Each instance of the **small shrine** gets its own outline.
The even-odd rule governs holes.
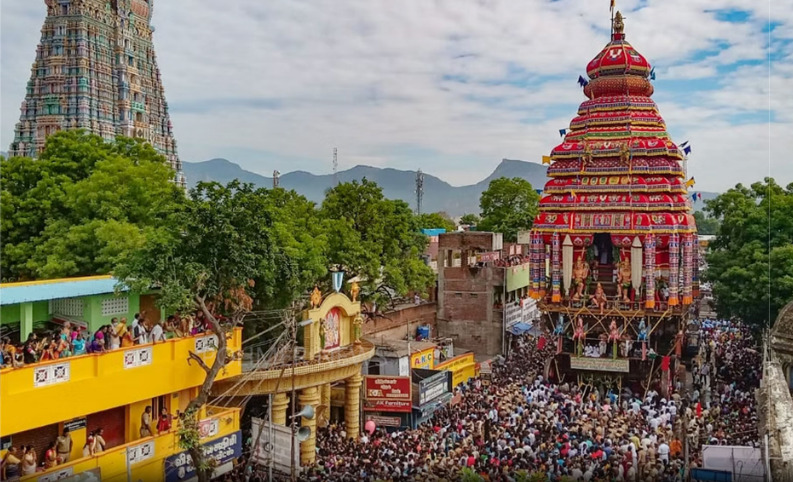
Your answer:
[[[611,41],[585,66],[589,80],[580,79],[586,99],[580,106],[561,143],[546,158],[548,178],[530,236],[530,295],[539,301],[549,332],[554,337],[558,354],[548,372],[572,382],[599,374],[646,381],[663,364],[667,373],[670,356],[680,357],[680,336],[697,293],[697,231],[687,190],[684,150],[672,141],[652,96],[652,65],[626,39],[623,16],[618,12],[613,16]]]

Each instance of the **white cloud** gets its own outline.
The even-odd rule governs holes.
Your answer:
[[[587,63],[608,42],[608,4],[582,0],[476,0],[294,0],[287,2],[170,0],[154,2],[155,45],[182,159],[196,161],[225,155],[248,169],[269,175],[273,169],[329,172],[331,148],[339,146],[341,168],[363,163],[407,169],[421,168],[453,183],[475,182],[488,174],[502,157],[538,160],[559,142],[557,129],[567,126],[583,96],[574,82]],[[658,69],[657,97],[672,134],[690,139],[696,150],[691,162],[707,169],[697,176],[700,188],[718,189],[758,179],[758,169],[743,169],[755,150],[749,141],[769,127],[758,121],[733,126],[728,119],[768,105],[768,72],[759,66],[729,67],[737,61],[763,61],[768,39],[763,32],[770,10],[762,1],[721,0],[719,8],[749,10],[749,19],[737,24],[718,19],[712,0],[619,0],[619,5],[626,17],[626,36]],[[44,4],[28,0],[2,1],[2,148],[10,143],[44,14]],[[787,56],[775,66],[771,84],[777,124],[772,132],[793,128],[789,90],[793,73],[793,58]],[[774,5],[775,37],[793,38],[793,15]],[[772,149],[771,155],[783,182],[793,178],[783,161],[784,150]],[[688,85],[663,92],[664,80],[676,80]],[[697,79],[713,79],[714,88],[703,88]],[[714,75],[725,68],[735,73],[719,80]],[[730,139],[718,139],[720,129]]]

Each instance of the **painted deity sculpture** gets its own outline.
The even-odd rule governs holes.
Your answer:
[[[322,300],[322,294],[317,285],[315,287],[310,297],[310,301],[312,308],[316,308],[317,307],[321,304]]]
[[[319,327],[320,347],[320,351],[324,351],[326,344],[326,326],[325,319],[321,317]]]
[[[607,297],[601,283],[598,282],[594,294],[590,298],[592,305],[597,307],[600,309],[600,313],[603,314],[605,308],[607,303]]]
[[[586,281],[589,275],[589,266],[583,259],[583,255],[579,255],[573,269],[573,277],[575,284],[572,299],[576,301],[580,300],[583,295],[586,284]]]
[[[557,353],[561,353],[562,349],[562,342],[564,331],[564,318],[561,312],[558,316],[557,322],[553,333],[555,337],[556,335],[557,341]]]
[[[577,352],[578,356],[581,356],[583,350],[583,346],[585,339],[585,331],[582,318],[578,316],[576,323],[576,327],[573,336],[573,340],[577,342]]]
[[[362,317],[358,313],[353,320],[354,344],[360,345],[361,332],[363,321]]]
[[[618,277],[618,285],[623,302],[629,303],[631,301],[630,297],[631,283],[631,267],[629,259],[623,258],[619,264]]]
[[[640,321],[638,329],[638,341],[645,342],[647,341],[648,333],[647,326],[645,320],[642,318]]]
[[[353,302],[356,302],[357,300],[358,295],[360,291],[360,288],[357,282],[353,282],[351,285],[350,290],[351,297]]]
[[[609,327],[609,331],[608,340],[612,345],[612,350],[613,358],[617,358],[617,348],[620,338],[620,331],[615,320],[612,319]]]

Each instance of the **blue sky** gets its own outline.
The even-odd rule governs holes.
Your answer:
[[[489,174],[503,157],[539,162],[559,141],[558,130],[567,126],[584,97],[576,82],[590,59],[608,42],[609,0],[291,0],[287,2],[186,0],[154,1],[154,40],[181,158],[189,162],[224,156],[249,170],[266,174],[300,169],[320,173],[330,172],[333,146],[338,147],[340,168],[361,164],[423,170],[457,185],[476,182]],[[723,190],[739,182],[750,183],[770,174],[785,184],[793,178],[793,0],[754,2],[734,0],[616,0],[625,17],[627,40],[656,67],[655,99],[675,141],[689,140],[694,149],[687,166],[701,190]],[[46,9],[42,0],[2,0],[0,34],[0,151],[11,143]]]

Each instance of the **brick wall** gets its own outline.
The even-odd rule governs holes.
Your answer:
[[[419,305],[407,305],[396,310],[384,313],[386,318],[378,318],[366,322],[361,329],[364,336],[371,336],[373,335],[387,339],[401,339],[405,337],[408,323],[410,324],[410,328],[411,334],[415,334],[416,328],[420,325],[431,325],[431,336],[436,336],[437,332],[436,319],[436,302],[430,302]]]
[[[501,320],[495,322],[469,321],[462,321],[458,320],[454,321],[438,320],[439,336],[452,338],[456,350],[459,348],[473,351],[477,360],[481,361],[492,357],[502,352],[503,324]]]

